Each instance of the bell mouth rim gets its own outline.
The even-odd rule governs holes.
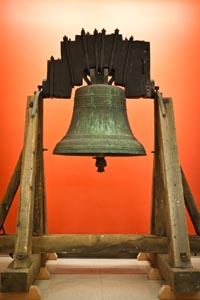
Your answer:
[[[103,157],[125,157],[142,156],[147,156],[146,151],[145,151],[142,153],[116,153],[104,152],[106,153],[91,152],[83,153],[85,152],[73,153],[65,153],[57,152],[53,151],[54,156],[55,155],[72,156],[78,156],[95,157],[102,157],[103,154]],[[102,156],[99,156],[100,155]]]
[[[86,138],[82,139],[68,139],[68,143],[64,143],[62,139],[53,149],[53,154],[59,155],[74,156],[112,156],[119,157],[119,156],[123,157],[134,156],[146,156],[146,151],[143,145],[135,139],[129,138],[128,139],[124,137],[120,139],[121,143],[118,144],[120,140],[112,139],[110,135],[107,139],[107,144],[105,144],[105,139],[102,140],[100,145],[100,140],[93,137],[93,144]],[[109,141],[112,141],[112,146],[111,148]]]

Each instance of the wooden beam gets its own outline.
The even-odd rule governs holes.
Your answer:
[[[12,176],[10,180],[7,188],[3,198],[2,202],[0,206],[0,227],[1,229],[5,221],[10,208],[14,199],[16,193],[18,189],[20,181],[21,170],[22,156],[22,151],[17,162],[17,163]]]
[[[37,143],[38,127],[38,115],[37,110],[35,114],[36,115],[32,115],[32,110],[34,103],[38,101],[39,94],[37,92],[34,96],[28,97],[26,113],[26,120],[24,142],[24,147],[23,152],[21,173],[20,186],[20,194],[18,214],[17,229],[15,248],[14,255],[14,259],[13,268],[28,268],[31,264],[32,247],[33,213],[33,208],[35,188],[35,182],[36,160]]]
[[[138,253],[141,249],[146,249],[147,252],[156,251],[163,251],[165,247],[165,242],[158,238],[159,239],[158,243],[154,243],[153,237],[149,239],[142,235],[122,235],[118,234],[108,235],[101,234],[93,235],[88,235],[80,234],[76,235],[70,234],[65,235],[44,235],[40,237],[34,237],[34,244],[33,251],[39,251],[45,252],[48,246],[48,252],[63,252],[77,255],[80,253],[86,257],[90,257],[90,255],[97,257],[106,257],[123,256],[126,252],[129,253],[129,256],[134,255],[134,253]]]
[[[45,184],[44,173],[44,167],[43,146],[43,99],[41,94],[38,100],[38,129],[37,144],[36,165],[35,186],[34,212],[33,221],[33,234],[36,235],[41,235],[47,233],[47,223],[46,202]]]
[[[150,230],[151,234],[156,235],[165,236],[166,234],[166,226],[165,205],[164,184],[163,180],[164,180],[162,172],[162,158],[161,147],[160,143],[161,137],[160,127],[158,123],[159,117],[159,107],[157,102],[155,99],[154,104],[154,152],[153,167],[152,190],[152,194],[151,217],[151,226]]]
[[[169,260],[167,255],[159,254],[157,256],[157,263],[161,274],[163,278],[171,287],[173,291],[178,292],[191,292],[200,291],[200,271],[197,270],[193,268],[194,267],[183,269],[185,268],[172,268],[170,264],[169,265]]]
[[[188,183],[184,173],[182,169],[181,170],[182,175],[182,179],[184,194],[185,204],[187,208],[189,214],[194,227],[197,234],[200,235],[200,213],[194,199]]]
[[[166,220],[169,242],[169,259],[172,267],[189,268],[191,267],[191,263],[190,252],[186,221],[183,190],[181,172],[177,146],[175,125],[172,101],[172,98],[162,98],[159,94],[156,100],[159,108],[158,118],[157,122],[161,134],[159,143],[161,148],[162,158],[162,169],[165,195]],[[164,108],[164,113],[160,102],[163,102]]]
[[[49,234],[51,235],[33,236],[32,240],[33,244],[33,253],[65,253],[70,257],[132,257],[136,253],[142,252],[149,253],[168,253],[168,241],[166,237],[162,237],[150,235],[119,234],[69,234]],[[14,249],[15,239],[15,235],[0,235],[0,253],[12,253]],[[200,236],[190,236],[190,243],[191,251],[198,254],[200,247]]]

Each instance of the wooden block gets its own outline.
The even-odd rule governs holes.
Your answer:
[[[174,292],[172,291],[170,286],[168,285],[163,285],[160,290],[158,296],[159,299],[162,300],[176,300]]]
[[[48,255],[47,259],[50,260],[57,260],[57,254],[55,253],[48,253]]]
[[[191,268],[171,268],[168,261],[168,256],[159,254],[157,256],[157,261],[158,267],[162,276],[166,282],[170,285],[173,291],[178,292],[184,293],[189,292],[199,292],[200,290],[200,273],[197,269]]]
[[[138,252],[137,259],[137,260],[142,261],[147,261],[148,260],[147,257],[146,253],[140,252],[139,254]]]
[[[28,292],[16,292],[10,293],[12,292],[1,293],[0,291],[0,299],[3,300],[39,300],[41,299],[41,295],[38,287],[36,286],[30,286],[30,288]]]
[[[52,277],[51,276],[47,268],[45,267],[41,267],[40,270],[35,279],[38,280],[48,280]]]
[[[151,268],[147,276],[148,279],[151,280],[162,280],[162,277],[158,268]]]
[[[199,300],[200,298],[200,292],[184,292],[186,293],[180,292],[176,292],[174,293],[175,295],[177,300]]]
[[[152,268],[157,268],[157,260],[156,253],[146,253],[147,260],[148,260]]]
[[[163,285],[160,290],[159,293],[158,298],[161,300],[199,300],[200,298],[200,292],[174,292],[172,291],[170,286],[168,285]]]
[[[46,253],[41,253],[41,266],[39,267],[45,267],[46,265],[46,263],[48,259],[48,254]]]
[[[30,287],[31,286],[33,281],[38,273],[40,269],[41,261],[41,255],[35,254],[33,256],[33,261],[30,267],[31,268],[27,268],[17,269],[13,268],[13,262],[10,263],[7,267],[1,274],[1,291],[4,293],[18,293],[25,292],[29,291]]]

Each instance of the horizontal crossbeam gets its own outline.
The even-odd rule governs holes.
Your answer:
[[[33,236],[33,253],[41,253],[43,252],[50,253],[54,252],[61,253],[65,252],[70,257],[74,256],[75,257],[132,257],[136,253],[140,252],[153,253],[168,253],[168,243],[166,237],[151,235],[120,234],[48,234],[50,235]],[[2,235],[0,238],[0,253],[12,253],[14,249],[15,235]],[[191,252],[198,253],[200,248],[200,236],[189,236]]]

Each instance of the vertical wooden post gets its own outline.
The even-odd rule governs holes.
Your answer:
[[[33,208],[35,192],[35,183],[36,161],[37,144],[38,130],[38,121],[37,104],[39,93],[37,93],[33,96],[28,97],[28,100],[26,112],[26,119],[25,130],[24,145],[22,163],[21,173],[20,188],[20,195],[18,215],[17,228],[13,268],[29,268],[31,264],[32,260],[32,246]],[[31,113],[34,107],[36,107],[35,114]]]
[[[27,102],[24,141],[24,145],[22,159],[20,185],[20,195],[19,204],[16,236],[13,262],[1,273],[1,290],[3,293],[12,292],[12,293],[19,292],[28,292],[31,284],[35,278],[40,269],[41,263],[41,254],[36,254],[32,255],[32,243],[33,221],[33,215],[36,180],[36,165],[38,130],[38,103],[40,92],[38,92],[33,96],[29,96]]]
[[[163,98],[159,96],[155,101],[158,108],[157,123],[160,133],[159,141],[161,152],[161,159],[162,169],[164,188],[165,195],[166,219],[168,229],[169,247],[169,262],[172,268],[187,268],[191,267],[191,263],[189,243],[187,229],[184,205],[184,199],[182,182],[181,171],[178,154],[178,149],[176,139],[176,135],[174,118],[172,100],[171,98]]]
[[[162,155],[160,141],[160,137],[161,135],[159,123],[158,124],[159,118],[158,116],[159,112],[159,108],[156,100],[154,100],[154,151],[153,170],[152,191],[151,224],[150,232],[153,234],[160,236],[165,236],[166,234],[166,226],[165,221],[166,223],[165,206],[165,195],[163,178],[162,161]]]
[[[46,196],[45,189],[44,168],[43,143],[43,100],[42,95],[40,98],[39,96],[38,109],[38,129],[37,144],[36,165],[35,187],[34,211],[33,226],[33,235],[41,235],[47,233],[47,227],[46,206]]]
[[[166,236],[166,224],[165,201],[165,194],[163,178],[162,161],[162,153],[160,143],[160,138],[161,134],[160,129],[158,122],[158,118],[159,108],[157,104],[156,100],[154,100],[154,150],[153,167],[152,190],[152,195],[151,214],[150,233],[154,235],[162,236]],[[150,262],[153,269],[150,270],[150,272],[155,271],[155,267],[157,267],[157,262],[156,255],[158,254],[153,253],[149,253],[145,255]],[[148,278],[151,278],[150,274],[148,274]],[[156,268],[157,272],[160,271]]]

